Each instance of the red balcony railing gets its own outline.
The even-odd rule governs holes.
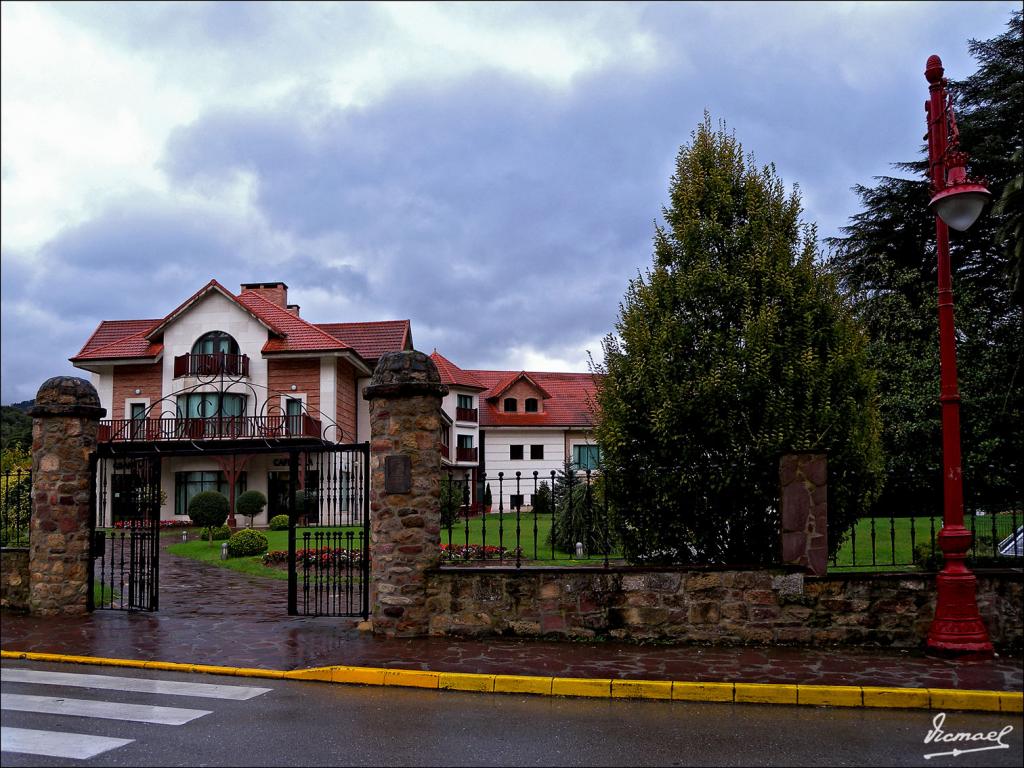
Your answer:
[[[456,454],[457,461],[462,462],[473,462],[477,461],[477,448],[473,447],[474,448],[457,447]]]
[[[456,407],[456,420],[466,422],[478,422],[478,411],[474,408],[470,408]]]
[[[218,375],[222,373],[229,376],[249,376],[249,359],[247,355],[241,354],[216,353],[206,354],[189,354],[174,357],[174,377],[213,375]]]
[[[101,420],[97,437],[100,442],[147,442],[177,440],[192,440],[266,438],[321,437],[321,422],[306,414],[294,415],[254,416],[228,416],[196,418],[125,419]]]

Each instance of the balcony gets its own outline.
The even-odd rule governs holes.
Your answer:
[[[477,462],[477,448],[466,448],[461,446],[456,448],[456,458],[458,462]]]
[[[478,411],[474,408],[470,408],[456,407],[456,421],[471,422],[476,423],[478,420]]]
[[[185,354],[174,357],[174,377],[178,378],[186,376],[207,376],[223,374],[227,376],[249,376],[249,356],[242,354],[213,353],[209,354]]]
[[[141,442],[256,439],[281,438],[321,438],[321,422],[305,414],[286,416],[228,416],[201,418],[119,419],[99,421],[98,442]]]

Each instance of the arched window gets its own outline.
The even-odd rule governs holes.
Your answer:
[[[525,401],[525,406],[524,410],[528,413],[534,413],[538,412],[538,400],[535,398],[527,398]]]
[[[222,331],[212,331],[205,334],[198,339],[193,346],[192,351],[192,355],[198,355],[219,353],[223,353],[235,355],[239,354],[239,348],[237,342],[228,334]]]
[[[503,408],[504,412],[517,412],[517,398],[504,398]]]

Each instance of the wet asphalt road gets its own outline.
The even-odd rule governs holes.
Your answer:
[[[5,697],[39,696],[196,709],[210,712],[179,726],[3,709],[2,727],[131,739],[129,743],[85,760],[27,755],[3,751],[2,766],[317,766],[354,765],[521,766],[534,765],[669,766],[842,765],[1021,766],[1022,762],[1022,720],[1019,715],[946,713],[946,731],[987,732],[1014,726],[1004,740],[1009,748],[927,759],[923,755],[952,748],[923,743],[936,712],[667,702],[640,702],[474,694],[227,677],[4,660],[2,668],[234,686],[257,686],[270,690],[243,701],[22,682],[2,682]],[[959,747],[988,744],[976,741]]]

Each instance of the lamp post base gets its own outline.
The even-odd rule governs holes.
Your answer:
[[[936,613],[931,625],[927,641],[928,651],[946,656],[962,656],[966,654],[979,657],[991,656],[994,650],[977,607],[976,594],[976,577],[964,568],[962,559],[951,563],[947,560],[947,568],[937,576],[937,594]]]

